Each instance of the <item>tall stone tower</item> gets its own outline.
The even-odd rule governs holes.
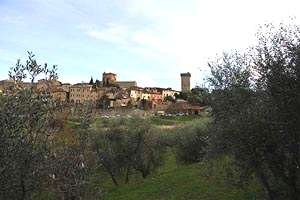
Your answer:
[[[102,82],[103,86],[109,86],[111,84],[115,84],[116,80],[116,74],[109,72],[111,73],[106,73],[104,72],[102,76]]]
[[[188,71],[188,73],[183,73],[179,74],[181,75],[181,92],[190,92],[190,79],[191,75]]]

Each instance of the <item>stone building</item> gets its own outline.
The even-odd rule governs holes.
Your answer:
[[[121,88],[132,88],[137,86],[137,82],[135,81],[118,81],[114,82],[117,83],[115,84]]]
[[[176,114],[180,113],[181,114],[195,115],[199,115],[202,111],[204,111],[206,107],[202,106],[194,106],[183,100],[181,101],[177,101],[176,103],[170,104],[167,110],[168,113]]]
[[[116,83],[116,74],[109,72],[111,73],[106,73],[104,72],[102,76],[102,86],[108,86],[112,85]]]
[[[171,89],[172,88],[162,88],[161,93],[162,93],[162,97],[164,98],[168,96],[170,96],[174,98],[175,98],[175,94],[179,94],[179,92]]]
[[[188,71],[188,73],[183,73],[179,74],[181,75],[181,92],[190,92],[190,79],[191,75]]]
[[[95,101],[98,99],[98,95],[96,91],[94,89],[93,91],[92,85],[85,83],[77,83],[79,84],[75,84],[71,86],[70,87],[70,102],[79,103],[83,103],[87,101]]]
[[[136,81],[117,81],[117,75],[111,72],[107,73],[104,72],[102,75],[102,81],[100,83],[103,87],[107,87],[114,86],[122,88],[130,88],[138,86]]]
[[[5,88],[10,87],[12,87],[15,83],[15,81],[11,79],[7,79],[5,80],[1,80],[0,83],[0,93],[3,93],[5,90]]]
[[[51,88],[50,90],[51,100],[54,101],[58,101],[62,103],[65,102],[67,102],[68,98],[68,93],[63,89],[59,87],[55,88]]]

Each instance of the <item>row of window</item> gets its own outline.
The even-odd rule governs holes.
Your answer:
[[[81,88],[77,89],[70,89],[70,92],[76,92],[74,91],[79,92],[84,92],[86,90],[83,88],[79,89]],[[87,91],[88,91],[88,90],[87,89]]]
[[[86,95],[75,94],[77,95],[73,94],[70,94],[70,97],[85,97],[85,96]],[[89,95],[86,96],[88,99],[89,97]]]

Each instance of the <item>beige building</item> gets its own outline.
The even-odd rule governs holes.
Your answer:
[[[0,83],[0,89],[3,93],[5,90],[5,88],[11,87],[15,85],[16,81],[12,79],[7,79],[5,80],[1,80]],[[30,82],[25,82],[21,81],[21,85],[20,86],[24,88],[28,88],[32,86],[32,83]],[[36,84],[35,82],[34,84]]]
[[[144,92],[143,90],[141,99],[147,100],[151,100],[151,92],[145,91]]]
[[[71,84],[69,83],[63,83],[61,86],[61,88],[65,91],[69,93],[70,91]]]
[[[133,87],[135,88],[131,88],[130,91],[130,97],[133,101],[137,101],[138,99],[142,99],[143,88],[137,87]]]
[[[165,88],[167,89],[162,89],[162,98],[164,98],[168,96],[170,96],[174,98],[175,98],[175,94],[179,94],[179,92],[171,89],[172,88]]]
[[[71,86],[70,87],[70,102],[78,103],[82,103],[88,101],[95,101],[98,99],[98,95],[96,91],[94,89],[93,91],[92,85],[90,85],[86,83],[77,83],[79,84],[75,84]]]
[[[66,102],[68,99],[68,91],[64,90],[62,87],[62,85],[60,81],[54,80],[41,79],[34,83],[33,84],[35,85],[33,85],[36,92],[41,93],[43,93],[45,89],[49,89],[50,95],[51,95],[51,99],[54,101]],[[5,90],[5,88],[9,87],[14,85],[15,81],[11,79],[7,80],[4,80],[0,81],[0,90],[2,94]],[[32,86],[32,84],[31,82],[21,82],[21,86],[24,88],[28,88]]]
[[[6,88],[11,87],[15,85],[16,81],[10,78],[11,79],[1,80],[0,83],[0,90],[4,91],[5,89]],[[26,82],[21,81],[21,86],[24,88],[29,88],[31,84],[32,83]]]
[[[14,85],[15,81],[11,79],[7,79],[5,80],[1,80],[0,83],[0,90],[2,94],[5,90],[5,88],[12,86],[11,87]]]
[[[176,103],[170,104],[167,110],[167,112],[175,114],[179,113],[191,115],[198,115],[203,111],[204,111],[206,107],[202,106],[194,106],[190,104],[185,101],[177,101]]]
[[[49,80],[45,79],[41,79],[37,81],[36,85],[36,89],[38,92],[42,92],[45,89],[49,88],[50,90],[51,99],[52,101],[67,102],[69,99],[69,90],[70,84],[63,84],[59,81],[55,79]]]
[[[36,88],[38,91],[48,88],[54,88],[59,87],[63,84],[62,83],[54,79],[50,80],[45,79],[41,79],[39,80],[38,80],[36,84]]]

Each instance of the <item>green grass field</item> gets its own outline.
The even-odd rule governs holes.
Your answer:
[[[181,199],[196,200],[200,199],[217,200],[261,199],[259,200],[266,199],[261,185],[255,179],[242,187],[238,184],[238,179],[236,171],[233,166],[230,159],[226,157],[216,159],[212,162],[204,162],[187,165],[179,165],[176,161],[175,157],[171,150],[169,149],[166,154],[165,164],[154,173],[144,179],[140,174],[131,175],[129,183],[125,184],[124,181],[124,177],[117,177],[119,186],[115,186],[108,175],[102,171],[103,172],[96,173],[92,178],[97,185],[102,188],[104,200],[164,200]],[[151,119],[154,124],[160,126],[178,126],[195,120],[206,124],[209,118],[198,116],[172,116],[170,117],[155,117]]]
[[[113,184],[108,182],[105,183],[105,194],[104,199],[109,200],[136,200],[181,199],[187,199],[191,200],[196,199],[222,200],[255,199],[265,199],[260,186],[257,182],[253,181],[246,187],[242,188],[233,183],[237,181],[227,177],[228,169],[226,168],[230,167],[230,163],[225,158],[214,162],[213,166],[207,162],[194,164],[185,166],[178,166],[171,151],[168,151],[166,155],[166,164],[154,174],[145,179],[144,179],[139,176],[132,177],[129,183],[124,183],[119,186],[113,186]]]
[[[202,117],[200,116],[195,116],[192,115],[188,116],[164,116],[154,117],[152,118],[152,122],[156,125],[167,125],[172,126],[176,125],[183,124],[186,122],[194,120],[199,119]]]

